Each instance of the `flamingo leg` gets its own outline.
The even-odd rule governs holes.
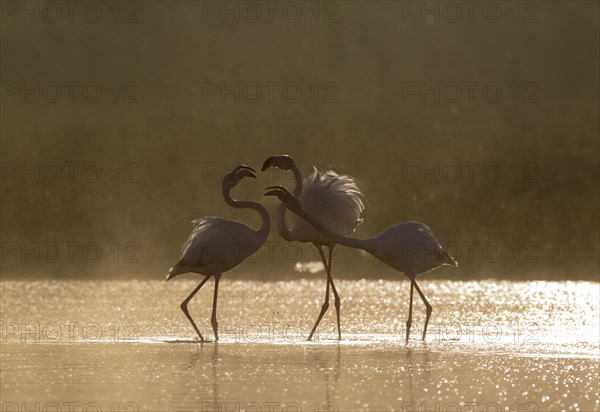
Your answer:
[[[328,247],[329,251],[328,280],[330,283],[334,297],[334,303],[336,311],[337,324],[338,332],[338,339],[341,340],[340,312],[340,298],[334,284],[333,279],[331,274],[332,260],[333,247]]]
[[[325,299],[318,317],[308,338],[308,341],[312,340],[312,338],[322,318],[326,312],[329,306],[329,288],[330,286],[329,275],[327,279]],[[324,264],[327,272],[329,272],[329,267],[323,251],[322,246],[317,246]]]
[[[201,342],[205,341],[199,330],[188,311],[187,306],[190,301],[200,289],[208,280],[211,276],[206,276],[200,283],[191,293],[181,304],[180,307],[192,325],[199,337]]]
[[[422,338],[422,340],[425,340],[427,328],[432,311],[432,307],[427,300],[414,279],[411,280],[411,281],[424,303],[426,307],[426,317]]]
[[[413,291],[414,287],[411,279],[410,293],[409,312],[408,318],[406,324],[406,343],[408,343],[410,330],[412,322],[412,317],[413,297]]]
[[[217,304],[218,292],[218,288],[221,275],[222,274],[216,274],[215,276],[214,274],[215,280],[215,285],[213,301],[213,307],[212,311],[211,322],[213,329],[216,341],[220,340],[219,339],[218,334],[218,324],[216,314]]]

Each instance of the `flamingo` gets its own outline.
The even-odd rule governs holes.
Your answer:
[[[235,200],[231,198],[230,191],[245,177],[256,178],[255,171],[247,166],[241,165],[223,177],[222,193],[226,203],[236,209],[252,209],[258,212],[262,220],[261,227],[257,230],[239,222],[216,217],[204,217],[196,219],[192,222],[194,227],[182,250],[182,256],[178,263],[170,269],[167,275],[167,281],[179,275],[190,272],[201,274],[205,277],[200,283],[182,303],[180,307],[198,335],[201,342],[205,341],[202,335],[188,311],[187,305],[194,296],[211,277],[215,277],[215,284],[211,322],[215,337],[218,342],[218,324],[216,314],[218,290],[219,283],[222,273],[230,270],[242,262],[262,246],[270,232],[270,219],[267,210],[259,202]]]
[[[303,181],[299,167],[292,157],[287,155],[278,155],[267,158],[262,167],[262,172],[272,166],[285,170],[293,172],[295,179],[294,195],[298,197],[304,209],[321,222],[330,230],[337,234],[344,235],[350,235],[362,221],[361,216],[365,209],[366,199],[358,187],[354,178],[346,175],[339,175],[332,171],[319,172],[315,167],[312,174]],[[340,299],[331,274],[332,256],[336,243],[316,230],[313,226],[297,215],[293,215],[293,229],[288,229],[285,218],[286,207],[282,202],[278,209],[276,224],[279,233],[286,241],[297,241],[314,244],[319,253],[327,274],[327,281],[325,299],[317,319],[307,340],[311,340],[321,320],[329,306],[329,291],[330,285],[333,293],[337,319],[338,337],[341,341],[340,312]],[[325,256],[324,247],[328,248],[328,261]]]
[[[387,228],[375,237],[364,239],[349,238],[338,234],[330,230],[304,210],[301,201],[281,186],[272,186],[267,188],[266,196],[276,196],[288,209],[302,217],[316,228],[321,233],[336,243],[353,248],[365,250],[378,259],[393,268],[405,274],[411,282],[409,311],[408,319],[406,323],[406,342],[408,342],[412,318],[413,288],[416,289],[426,308],[426,319],[421,340],[425,340],[428,323],[432,312],[432,307],[427,300],[416,282],[416,276],[443,265],[459,266],[457,261],[444,250],[428,226],[422,222],[411,221],[394,225]]]

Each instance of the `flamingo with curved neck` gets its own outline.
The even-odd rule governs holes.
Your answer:
[[[183,247],[182,255],[178,263],[170,269],[167,275],[167,281],[179,275],[190,272],[201,274],[205,277],[200,283],[180,305],[181,309],[193,327],[199,337],[201,342],[205,341],[189,312],[187,307],[189,302],[208,280],[211,276],[215,278],[215,284],[211,322],[216,339],[218,342],[218,324],[216,314],[219,283],[222,273],[230,270],[238,265],[263,245],[270,231],[270,219],[266,208],[256,201],[236,200],[231,197],[230,192],[244,177],[256,178],[255,171],[247,166],[241,165],[225,176],[223,180],[222,191],[225,202],[232,207],[238,209],[253,209],[260,215],[262,222],[261,227],[256,230],[242,223],[217,217],[207,217],[199,218],[193,221],[194,227]]]
[[[313,173],[303,181],[299,167],[292,157],[287,155],[278,155],[267,158],[262,167],[263,172],[270,167],[274,167],[293,172],[295,180],[294,194],[310,214],[321,222],[330,230],[337,234],[350,235],[362,221],[361,216],[364,212],[366,200],[356,183],[355,179],[350,176],[338,174],[332,171],[321,172],[314,168]],[[332,257],[336,242],[319,232],[309,223],[297,215],[293,215],[293,225],[291,229],[286,224],[286,206],[282,203],[278,208],[276,223],[278,232],[285,240],[312,243],[318,250],[327,274],[327,279],[325,299],[320,312],[308,338],[310,341],[329,306],[329,292],[330,286],[334,296],[338,333],[338,338],[341,339],[340,313],[340,298],[335,286],[332,275]],[[325,255],[324,247],[328,249],[328,260]]]
[[[409,310],[409,315],[406,324],[406,342],[408,342],[412,320],[413,288],[416,289],[426,308],[426,318],[422,337],[425,341],[427,328],[432,311],[432,307],[427,300],[416,282],[416,277],[421,274],[443,265],[459,266],[457,262],[442,247],[429,227],[423,223],[414,221],[407,222],[390,226],[375,237],[364,239],[349,238],[338,234],[330,230],[303,209],[301,202],[292,194],[281,186],[273,186],[267,188],[266,196],[276,196],[291,211],[297,214],[313,225],[320,232],[335,242],[348,247],[365,250],[378,259],[393,268],[405,274],[411,282]]]

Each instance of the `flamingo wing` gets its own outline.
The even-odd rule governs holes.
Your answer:
[[[185,268],[191,271],[207,274],[222,273],[236,266],[257,250],[263,244],[257,238],[257,232],[247,225],[218,217],[202,217],[192,221],[194,226],[192,232],[184,244],[180,261],[174,267]]]
[[[338,174],[332,171],[321,172],[314,168],[313,173],[305,179],[299,199],[306,212],[313,216],[326,227],[336,233],[343,235],[351,234],[362,221],[362,216],[366,206],[366,198],[358,187],[355,179],[350,176]],[[303,226],[313,227],[304,220],[295,214],[293,215],[294,227],[298,225],[306,230]]]
[[[373,238],[374,244],[373,250],[376,257],[385,262],[397,270],[414,275],[426,272],[441,265],[447,264],[457,266],[456,261],[446,252],[429,227],[422,222],[410,221],[389,227]]]

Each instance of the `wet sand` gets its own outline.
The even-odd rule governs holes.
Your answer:
[[[496,411],[599,410],[598,284],[586,282],[479,282],[421,281],[434,310],[426,343],[420,340],[424,310],[417,302],[410,343],[404,344],[404,324],[407,314],[408,282],[381,281],[337,281],[342,298],[342,342],[336,340],[334,307],[330,307],[314,343],[304,341],[320,308],[325,282],[317,276],[314,281],[272,282],[221,281],[219,304],[220,342],[198,343],[178,304],[195,285],[193,279],[167,283],[156,281],[51,281],[29,282],[2,281],[1,410],[89,410],[320,411],[351,410],[456,411]],[[190,310],[206,337],[213,339],[209,320],[212,301],[212,283],[190,303]]]

